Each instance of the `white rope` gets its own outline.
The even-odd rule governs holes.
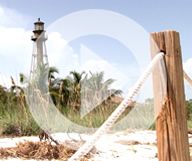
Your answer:
[[[184,70],[183,71],[183,75],[185,79],[189,84],[191,87],[192,85],[192,80]]]
[[[149,76],[159,61],[159,60],[163,58],[164,54],[165,53],[160,52],[155,56],[145,71],[141,76],[135,85],[132,91],[130,92],[129,93],[122,102],[111,115],[104,123],[93,135],[71,158],[70,157],[68,161],[75,161],[80,160],[83,156],[87,154],[95,144],[97,140],[111,128],[111,127],[119,117],[131,103],[133,98],[135,97],[138,92],[145,81]]]

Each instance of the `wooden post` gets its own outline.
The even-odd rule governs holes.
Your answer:
[[[184,88],[183,72],[181,51],[179,33],[174,31],[164,31],[166,32],[151,33],[151,56],[152,58],[160,51],[165,51],[165,56],[164,58],[167,77],[167,84],[166,88],[167,88],[166,94],[164,102],[159,102],[159,98],[160,94],[158,90],[160,86],[158,68],[153,73],[153,82],[154,96],[156,116],[156,127],[157,137],[158,155],[159,161],[190,161],[189,148],[188,135],[187,120],[185,99]],[[152,42],[155,41],[156,45]]]

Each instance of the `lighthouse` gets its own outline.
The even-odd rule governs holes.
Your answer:
[[[33,47],[32,57],[31,66],[30,75],[30,79],[32,79],[35,72],[37,68],[41,65],[47,65],[48,67],[48,58],[47,54],[46,45],[45,43],[47,39],[48,39],[44,29],[44,22],[41,21],[39,17],[38,19],[35,23],[34,21],[34,26],[33,35],[31,36],[31,40],[34,42]]]

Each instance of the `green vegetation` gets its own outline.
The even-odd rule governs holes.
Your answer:
[[[187,119],[191,121],[192,121],[192,99],[190,99],[186,101],[187,115]]]
[[[96,73],[84,73],[86,72],[79,73],[75,71],[70,72],[68,76],[64,78],[55,77],[55,74],[59,72],[57,68],[53,67],[48,68],[45,64],[38,69],[37,73],[33,79],[33,84],[37,85],[38,89],[42,84],[47,84],[49,87],[49,93],[53,102],[60,112],[64,115],[70,120],[77,124],[89,127],[100,127],[116,108],[122,100],[121,96],[122,92],[121,90],[110,89],[112,85],[114,81],[113,79],[104,80],[104,72]],[[11,76],[12,86],[8,89],[0,85],[0,129],[1,135],[12,135],[16,136],[29,135],[39,135],[42,131],[33,118],[27,106],[26,99],[24,93],[25,89],[31,86],[32,83],[27,80],[23,74],[20,74],[20,82],[24,85],[21,87],[16,84]],[[138,108],[135,111],[137,116],[135,117],[140,118],[138,122],[134,122],[134,120],[128,120],[130,125],[133,125],[138,128],[142,127],[143,123],[146,123],[146,126],[150,124],[151,120],[154,119],[152,115],[146,112],[145,108],[150,108],[153,113],[153,99],[146,99],[145,105],[137,103]],[[192,100],[186,101],[188,123],[189,127],[192,127]],[[83,103],[85,109],[89,107],[92,104],[96,104],[98,105],[82,119],[80,113],[81,105]],[[125,118],[135,104],[133,101],[133,104],[129,107],[127,109],[118,120],[118,121]],[[100,96],[106,94],[108,97],[100,101]],[[46,93],[41,93],[41,96],[47,95],[46,89],[41,89]],[[155,123],[153,123],[150,128],[155,130]],[[120,127],[127,127],[127,122],[126,125],[119,124]],[[48,79],[45,77],[41,77],[48,75]],[[100,103],[101,104],[97,104],[97,101]],[[141,108],[143,110],[141,113]]]
[[[27,87],[29,90],[32,84],[41,89],[41,96],[47,95],[46,90],[41,88],[42,84],[49,85],[49,93],[51,97],[53,102],[58,109],[63,114],[69,119],[78,124],[90,127],[99,127],[110,115],[118,105],[121,102],[115,102],[111,101],[112,97],[119,96],[122,92],[118,90],[111,89],[110,87],[114,80],[110,79],[104,81],[104,73],[89,73],[90,77],[86,72],[79,73],[75,71],[70,72],[69,76],[63,79],[61,78],[55,77],[55,73],[59,73],[57,69],[53,67],[47,69],[47,65],[42,65],[38,70],[36,75],[34,77],[32,83],[25,78],[24,74],[20,74],[20,81],[23,85],[23,87],[18,87],[11,76],[12,85],[10,89],[0,86],[0,126],[1,134],[10,135],[15,135],[19,136],[24,135],[36,135],[42,132],[41,130],[33,118],[27,106],[26,99],[24,93]],[[81,120],[80,111],[81,102],[88,99],[95,100],[99,99],[98,95],[107,93],[109,97],[108,97],[103,100],[98,100],[103,103],[101,103],[92,111]],[[85,99],[81,100],[81,95],[84,94]],[[48,70],[48,79],[45,77],[47,73]],[[98,92],[94,96],[94,91]]]
[[[0,127],[2,134],[9,135],[14,135],[18,136],[25,135],[33,135],[38,134],[41,130],[33,119],[25,103],[23,91],[22,91],[17,87],[13,84],[13,85],[10,89],[0,86]],[[17,90],[20,93],[16,93]]]

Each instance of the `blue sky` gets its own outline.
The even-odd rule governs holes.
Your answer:
[[[35,22],[39,16],[45,23],[45,27],[48,27],[60,18],[77,11],[91,9],[100,9],[113,11],[128,17],[133,20],[145,29],[149,33],[170,30],[177,30],[180,34],[183,57],[183,64],[188,74],[192,76],[192,71],[190,70],[192,66],[192,5],[191,1],[170,1],[160,0],[162,1],[146,0],[141,1],[135,0],[74,0],[58,0],[54,1],[50,0],[35,0],[31,1],[21,0],[0,0],[0,50],[0,74],[1,83],[6,84],[9,80],[9,76],[13,75],[15,79],[18,79],[18,75],[20,72],[29,73],[32,50],[33,43],[29,40],[32,33],[34,20]],[[67,52],[67,54],[58,60],[52,60],[54,59],[52,54],[57,52],[50,44],[53,44],[55,38],[62,48],[62,43],[66,43],[61,35],[56,34],[49,32],[49,40],[47,41],[48,55],[50,59],[50,64],[55,66],[64,64],[64,67],[60,66],[60,72],[71,70],[71,66],[78,68],[73,61],[79,55],[81,43],[88,48],[89,52],[96,53],[102,59],[113,65],[119,71],[126,73],[127,81],[122,88],[129,90],[139,75],[139,68],[136,60],[129,49],[128,49],[122,44],[116,40],[102,35],[92,35],[79,38],[69,43],[70,47],[67,49],[60,49],[58,52]],[[187,97],[190,98],[191,92],[190,88],[186,88]],[[118,80],[113,72],[114,79]],[[146,54],[150,55],[150,53],[142,53]],[[111,72],[107,75],[110,76]],[[130,70],[125,70],[127,68]]]
[[[28,26],[24,25],[27,29],[31,29],[31,25],[37,17],[41,17],[46,23],[48,25],[64,15],[69,14],[76,11],[87,9],[105,9],[117,12],[127,16],[134,20],[142,26],[149,32],[162,31],[172,29],[179,31],[181,35],[182,43],[183,41],[183,46],[190,47],[189,42],[192,38],[192,34],[190,34],[192,22],[191,21],[192,16],[191,12],[192,2],[190,1],[167,1],[163,0],[159,1],[149,0],[139,1],[131,0],[133,1],[127,0],[77,0],[79,1],[73,0],[62,0],[64,1],[58,0],[53,2],[52,0],[42,0],[40,1],[36,0],[32,1],[18,0],[1,0],[0,3],[3,6],[17,11],[23,15],[31,18],[27,25]],[[183,50],[185,51],[185,47]]]

